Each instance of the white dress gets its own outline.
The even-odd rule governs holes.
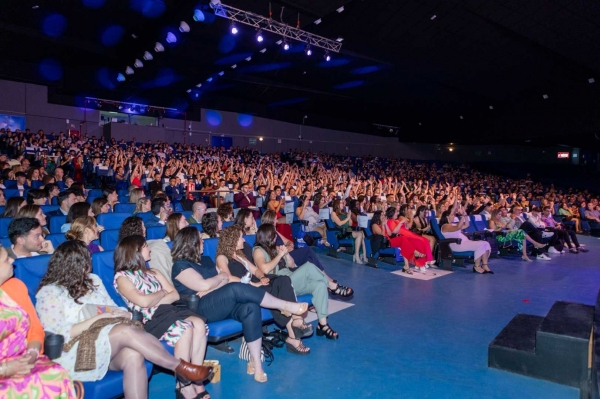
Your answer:
[[[477,259],[486,253],[486,252],[491,253],[491,248],[490,244],[486,241],[472,241],[467,237],[459,230],[452,232],[447,232],[441,231],[445,238],[458,238],[462,239],[461,244],[457,244],[453,243],[449,245],[450,249],[454,252],[473,251],[474,253],[474,259]]]
[[[323,224],[324,223],[320,222],[320,217],[318,213],[313,210],[312,207],[306,207],[304,211],[303,218],[303,220],[308,221],[307,231],[315,231],[315,227],[319,227],[323,225]]]
[[[76,303],[65,288],[54,285],[44,286],[36,295],[36,309],[45,331],[63,335],[65,344],[71,340],[70,330],[73,325],[80,322],[79,317],[80,311],[85,304],[97,304],[113,306],[117,306],[110,297],[100,279],[96,274],[89,274],[92,280],[96,290],[79,299],[80,304]],[[109,340],[109,332],[115,325],[109,325],[102,329],[95,344],[96,350],[96,369],[80,372],[75,372],[75,361],[79,342],[74,345],[69,352],[63,352],[61,357],[53,360],[68,370],[73,380],[88,381],[96,381],[102,379],[108,370],[111,357],[111,348]]]

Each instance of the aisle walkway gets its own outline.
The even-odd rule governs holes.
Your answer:
[[[284,348],[274,350],[275,360],[266,370],[270,380],[265,384],[256,383],[245,371],[245,365],[237,356],[240,340],[231,343],[237,353],[228,355],[209,348],[207,359],[219,359],[223,367],[222,382],[206,386],[213,398],[413,398],[578,398],[578,390],[564,386],[487,368],[487,345],[517,312],[544,316],[557,299],[593,304],[600,287],[600,268],[597,260],[600,255],[600,241],[592,237],[581,237],[581,241],[590,249],[590,253],[554,255],[551,262],[524,263],[517,257],[491,261],[490,266],[497,274],[491,275],[473,274],[470,269],[459,269],[454,273],[427,281],[410,279],[391,273],[394,268],[375,269],[353,264],[348,260],[336,260],[325,256],[321,257],[329,274],[356,289],[356,295],[349,301],[352,305],[330,316],[330,324],[340,335],[339,341],[330,341],[316,335],[304,341],[313,353],[302,357],[287,353]],[[158,373],[150,383],[150,399],[174,399],[173,377]]]

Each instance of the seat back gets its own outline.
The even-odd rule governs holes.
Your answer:
[[[115,249],[118,243],[119,229],[111,229],[109,230],[105,230],[100,233],[100,243],[102,247],[105,251],[111,251]]]
[[[8,237],[8,227],[13,218],[7,218],[3,217],[1,218],[0,219],[0,237]]]
[[[21,280],[27,287],[30,298],[35,306],[36,301],[35,296],[41,280],[46,273],[51,255],[40,255],[36,256],[16,259],[14,263],[15,273],[14,272],[15,277]]]
[[[114,275],[114,251],[105,251],[92,254],[92,263],[93,273],[98,275],[102,281],[108,293],[115,303],[119,306],[127,307],[124,301],[116,290],[113,285]]]
[[[14,197],[23,196],[19,190],[16,187],[12,189],[8,189],[8,188],[4,190],[5,198],[8,199]]]
[[[210,257],[213,261],[216,261],[216,253],[218,242],[218,238],[209,238],[211,239],[206,239],[203,241],[204,245],[204,250],[203,254]]]
[[[190,226],[195,227],[199,232],[203,232],[202,224],[190,224]]]
[[[56,216],[53,216],[50,218],[49,227],[50,232],[55,234],[56,233],[61,233],[61,229],[62,225],[66,223],[66,220],[67,216],[65,215],[60,215]]]
[[[12,244],[9,238],[7,237],[0,237],[0,244],[1,246],[6,248],[11,246]]]
[[[485,216],[481,215],[471,215],[470,218],[471,223],[475,228],[476,231],[482,231],[487,228],[488,228]]]
[[[151,227],[147,229],[147,238],[148,240],[165,238],[166,232],[166,226],[158,226],[154,227]]]
[[[255,245],[256,237],[255,235],[244,235],[244,240],[252,247]]]
[[[55,234],[50,234],[46,236],[46,240],[50,240],[52,244],[55,249],[61,244],[65,242],[67,240],[64,233],[57,233]]]
[[[227,227],[232,226],[234,223],[234,221],[230,221],[228,222],[224,222],[222,223],[222,227],[223,229]]]
[[[122,224],[124,220],[131,216],[131,214],[125,213],[118,213],[113,213],[101,214],[97,216],[97,220],[98,224],[102,226],[106,229],[119,229]]]
[[[130,203],[119,203],[115,205],[114,209],[115,213],[122,213],[129,214],[129,216],[131,216],[135,210],[136,204]]]
[[[136,216],[141,218],[143,222],[145,222],[154,216],[152,212],[148,211],[150,212],[145,212],[139,213],[134,216]]]
[[[49,212],[51,212],[59,209],[61,208],[57,205],[42,205],[40,207],[44,214],[46,214]]]
[[[440,240],[445,238],[438,223],[437,219],[433,218],[430,222],[432,230],[433,233],[436,238],[436,239]]]

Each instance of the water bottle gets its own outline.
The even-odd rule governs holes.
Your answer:
[[[250,283],[252,274],[248,271],[245,276],[244,275],[241,279],[241,283],[246,284]]]

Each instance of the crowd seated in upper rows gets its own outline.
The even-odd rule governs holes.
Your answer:
[[[301,244],[315,239],[335,253],[343,240],[353,249],[353,262],[363,265],[386,244],[401,251],[405,263],[403,271],[425,273],[436,264],[439,236],[461,239],[449,245],[452,251],[472,253],[475,273],[493,274],[487,263],[493,251],[489,240],[476,240],[462,233],[470,227],[469,215],[482,216],[501,247],[516,247],[527,261],[527,242],[533,244],[532,255],[547,261],[546,252],[562,253],[565,246],[572,254],[587,251],[579,242],[576,233],[600,229],[598,197],[587,190],[559,189],[524,179],[516,180],[479,172],[469,167],[373,157],[360,158],[294,151],[266,156],[249,149],[203,147],[183,144],[119,142],[84,135],[75,141],[62,134],[0,131],[0,206],[4,207],[0,223],[0,237],[10,241],[0,252],[0,270],[7,269],[0,281],[0,303],[12,303],[13,299],[34,323],[37,316],[32,305],[6,287],[11,260],[48,254],[47,269],[34,296],[41,323],[35,326],[37,337],[13,356],[0,353],[0,376],[21,375],[31,385],[35,374],[51,370],[57,373],[56,383],[68,398],[77,395],[69,378],[85,381],[101,380],[109,370],[122,370],[128,382],[123,387],[126,398],[147,396],[147,378],[144,360],[175,372],[178,397],[208,397],[203,384],[211,369],[203,366],[209,324],[229,319],[240,321],[250,355],[246,370],[258,382],[268,381],[260,360],[262,308],[270,309],[275,323],[288,331],[286,350],[299,356],[311,353],[305,339],[314,331],[303,319],[307,306],[295,297],[310,294],[318,316],[316,334],[335,341],[341,335],[329,325],[328,296],[349,297],[355,292],[329,277],[312,248]],[[41,329],[64,335],[68,349],[53,367],[43,356]],[[91,254],[100,255],[114,249],[114,279],[108,283],[92,272]],[[86,338],[92,329],[97,333],[95,366],[85,371],[76,368],[78,345],[93,343]],[[81,320],[80,312],[88,304],[110,306],[113,311]],[[180,306],[194,295],[200,298],[196,310]],[[26,350],[28,365],[43,364],[50,368],[29,367],[15,357]],[[141,313],[143,329],[131,321],[132,312]],[[126,304],[127,309],[118,309],[116,301]],[[27,332],[27,323],[14,327]],[[23,393],[16,385],[9,388]]]

